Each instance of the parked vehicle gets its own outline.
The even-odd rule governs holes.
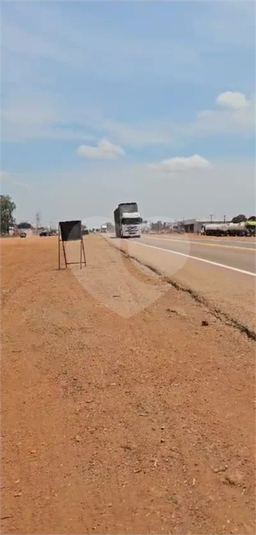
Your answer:
[[[228,225],[223,223],[224,224],[219,224],[209,223],[211,224],[206,224],[202,226],[201,233],[203,235],[223,236],[227,235],[228,231]]]
[[[248,231],[245,225],[247,224],[245,222],[237,223],[232,223],[232,222],[228,224],[228,235],[231,236],[246,236],[248,235]]]
[[[216,224],[212,223],[203,225],[201,229],[201,235],[224,236],[247,236],[249,235],[249,231],[247,227],[245,222],[238,223],[234,223]]]

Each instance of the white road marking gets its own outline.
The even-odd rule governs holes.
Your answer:
[[[239,241],[236,239],[232,239],[232,237],[228,237],[212,238],[208,236],[197,238],[193,237],[193,234],[191,239],[190,240],[189,235],[185,235],[184,238],[186,237],[188,241],[195,243],[206,243],[204,242],[224,243],[225,245],[225,242],[237,244],[247,244],[252,245],[256,245],[256,243],[255,239],[244,239],[243,241]],[[183,241],[183,238],[180,238],[168,235],[169,234],[159,236],[155,235],[146,234],[144,235],[143,233],[143,238],[160,239],[164,239],[174,241]]]
[[[215,247],[231,249],[235,249],[247,251],[251,251],[256,252],[256,249],[251,247],[242,247],[234,245],[229,245],[221,243],[217,242],[219,243],[214,242],[214,243],[205,242],[202,240],[190,240],[171,238],[152,237],[154,236],[150,237],[144,237],[147,239],[152,240],[156,240],[166,242],[180,243],[201,245],[207,247]],[[236,243],[242,243],[240,242],[233,242]]]
[[[142,243],[135,241],[137,245],[155,249],[159,250],[176,255],[187,257],[187,259],[197,260],[198,261],[219,267],[236,272],[247,275],[251,276],[256,277],[256,273],[244,270],[230,266],[212,261],[198,257],[196,257],[179,252],[168,249]]]

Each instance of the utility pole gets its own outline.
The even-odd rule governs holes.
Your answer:
[[[210,214],[210,218],[211,224],[213,219],[214,214]]]
[[[226,215],[224,215],[224,224],[226,221]]]
[[[37,233],[40,227],[40,212],[37,212],[36,215],[36,227]]]

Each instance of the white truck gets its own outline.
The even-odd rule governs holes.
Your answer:
[[[141,229],[142,219],[138,210],[138,205],[134,202],[129,203],[120,203],[114,212],[115,229],[116,237],[121,238],[126,238],[135,237],[137,238],[141,236]]]
[[[220,236],[245,236],[249,234],[247,227],[246,229],[246,224],[245,222],[239,223],[234,223],[230,223],[215,224],[213,223],[203,225],[202,229],[201,230],[201,234],[205,235]]]
[[[246,222],[236,223],[232,223],[232,222],[228,224],[228,235],[231,236],[247,236],[249,233],[246,227]]]
[[[223,236],[227,235],[228,231],[228,225],[223,223],[224,224],[219,224],[209,223],[211,224],[206,224],[202,226],[201,233],[203,235]]]

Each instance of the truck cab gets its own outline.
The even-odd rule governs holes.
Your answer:
[[[141,228],[142,220],[140,216],[139,212],[123,212],[121,218],[121,237],[123,238],[134,237],[140,237],[141,235]]]

